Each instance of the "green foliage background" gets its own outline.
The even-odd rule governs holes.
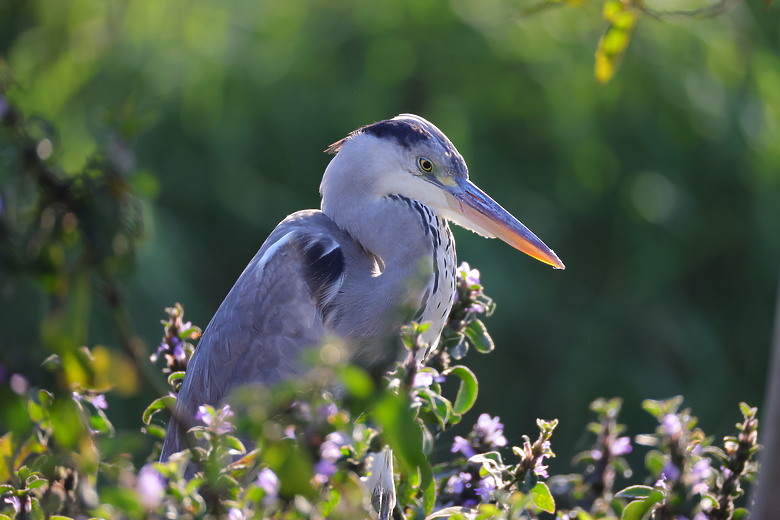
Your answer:
[[[416,112],[437,124],[463,152],[475,181],[547,242],[567,264],[565,272],[554,271],[501,244],[457,229],[459,257],[482,269],[482,281],[499,306],[488,324],[499,351],[473,365],[483,383],[478,407],[504,418],[510,438],[532,429],[535,417],[560,418],[557,452],[565,457],[585,425],[588,402],[601,395],[625,397],[624,422],[642,421],[639,400],[681,394],[712,433],[726,433],[735,419],[727,411],[743,400],[761,406],[780,254],[780,21],[777,8],[755,0],[737,3],[728,14],[712,19],[640,19],[616,77],[604,86],[594,80],[594,51],[606,26],[599,1],[571,2],[528,18],[519,14],[531,4],[515,0],[291,1],[137,0],[4,0],[0,5],[0,60],[12,81],[8,96],[27,116],[40,116],[55,127],[53,160],[68,172],[79,171],[95,151],[127,145],[134,155],[134,186],[151,196],[136,268],[122,286],[137,334],[153,349],[158,341],[163,307],[181,300],[193,322],[205,326],[233,282],[276,223],[293,210],[319,206],[317,188],[328,157],[320,151],[356,127],[403,112]],[[0,282],[0,362],[37,380],[45,355],[39,324],[50,305],[38,279],[5,276]],[[106,310],[95,297],[84,343],[116,346],[118,341]],[[137,428],[141,406],[150,396],[110,396],[112,418],[118,427]]]

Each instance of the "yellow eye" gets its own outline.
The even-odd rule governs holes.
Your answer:
[[[426,173],[430,173],[433,169],[433,162],[429,159],[425,157],[419,157],[418,160],[418,165],[421,170]]]

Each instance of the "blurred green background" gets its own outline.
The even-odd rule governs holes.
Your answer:
[[[498,301],[497,313],[487,323],[499,347],[494,354],[470,360],[482,383],[478,409],[503,417],[511,443],[532,432],[535,417],[560,418],[556,449],[565,458],[583,445],[588,402],[599,396],[622,396],[632,435],[652,426],[639,409],[640,400],[683,394],[708,432],[723,435],[738,418],[737,402],[762,405],[780,254],[780,17],[777,6],[755,0],[737,3],[729,13],[709,20],[641,18],[617,76],[605,86],[594,81],[593,56],[603,30],[602,2],[590,1],[523,18],[519,13],[532,3],[519,0],[274,1],[159,0],[4,0],[0,5],[0,52],[14,81],[7,95],[27,116],[41,116],[55,128],[53,162],[74,173],[99,149],[122,155],[143,191],[151,196],[135,271],[122,282],[135,330],[151,350],[158,344],[164,307],[181,301],[189,319],[204,327],[241,271],[275,225],[294,210],[319,206],[318,185],[329,157],[320,151],[359,126],[404,112],[418,113],[437,124],[464,154],[475,182],[538,234],[567,263],[566,271],[555,271],[501,244],[456,229],[459,258],[479,268],[488,293]],[[40,321],[49,308],[48,298],[30,277],[0,280],[0,361],[36,381],[39,363],[48,353],[40,341]],[[119,428],[137,429],[140,410],[153,394],[146,386],[140,395],[110,395],[110,415]],[[101,299],[94,297],[88,344],[116,346],[118,341]]]

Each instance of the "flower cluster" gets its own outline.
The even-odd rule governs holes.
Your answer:
[[[161,343],[155,353],[150,356],[150,360],[154,363],[161,357],[166,361],[162,372],[169,376],[169,381],[173,387],[174,391],[179,391],[187,365],[194,351],[194,347],[190,341],[197,340],[201,334],[201,329],[190,322],[184,322],[184,311],[181,304],[177,303],[172,307],[165,309],[169,319],[161,321],[164,326],[164,333]]]
[[[207,405],[200,405],[195,416],[196,420],[204,424],[208,430],[217,435],[224,435],[233,431],[235,428],[231,421],[234,415],[229,404],[217,409]]]
[[[451,313],[449,323],[452,328],[457,329],[462,328],[463,324],[474,318],[476,315],[485,313],[488,317],[491,315],[495,307],[493,300],[486,296],[480,280],[480,272],[476,269],[472,269],[468,263],[464,262],[458,267],[456,279],[456,293],[455,304],[453,308],[455,312]]]
[[[478,453],[484,453],[498,449],[507,445],[507,440],[503,433],[504,426],[500,421],[500,417],[492,417],[484,412],[479,416],[477,421],[467,438],[456,436],[451,448],[451,453],[460,453],[468,459]]]
[[[507,440],[503,432],[504,427],[499,418],[482,413],[479,417],[472,430],[466,438],[459,436],[455,437],[450,449],[451,453],[458,453],[469,460],[465,467],[458,470],[447,479],[443,490],[442,503],[467,507],[474,507],[479,503],[490,502],[499,483],[495,475],[489,473],[481,476],[482,463],[470,460],[475,456],[493,451],[506,446]]]
[[[710,513],[711,518],[718,520],[733,518],[735,511],[734,501],[743,495],[742,481],[757,471],[757,464],[754,459],[760,447],[758,443],[758,428],[757,409],[741,402],[740,407],[743,417],[743,421],[737,424],[737,435],[726,437],[722,449],[713,450],[719,462],[719,470],[715,479],[712,491],[718,499],[718,507]]]
[[[486,353],[491,352],[495,347],[493,341],[480,317],[484,315],[489,317],[495,311],[495,304],[492,299],[485,294],[480,279],[479,271],[470,267],[468,263],[463,262],[456,271],[456,291],[454,303],[449,315],[447,325],[443,330],[441,340],[437,349],[433,352],[428,361],[429,366],[444,370],[448,368],[452,360],[461,360],[468,352],[469,348],[473,348],[479,352]]]

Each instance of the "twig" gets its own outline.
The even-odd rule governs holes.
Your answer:
[[[644,0],[634,0],[632,3],[639,11],[648,16],[660,20],[666,20],[674,18],[697,18],[701,19],[712,18],[722,15],[730,11],[740,0],[720,0],[710,5],[696,9],[684,10],[658,10],[647,6]]]

